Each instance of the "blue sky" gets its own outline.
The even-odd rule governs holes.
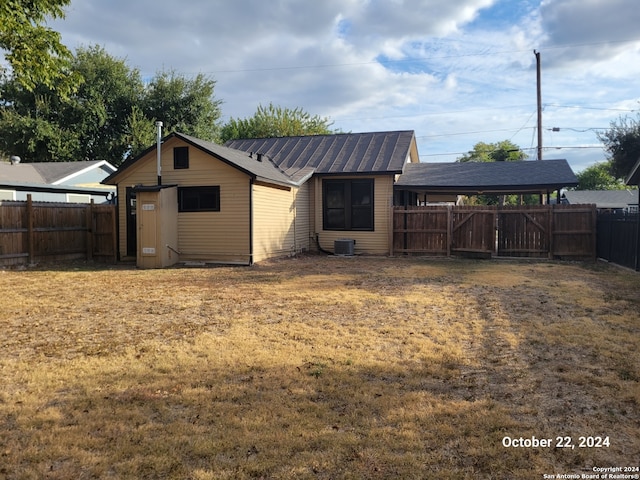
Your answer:
[[[596,134],[622,115],[635,116],[639,107],[640,49],[640,12],[634,0],[332,0],[317,2],[298,0],[244,0],[224,1],[190,0],[179,5],[167,0],[72,0],[66,19],[50,23],[70,48],[97,44],[149,77],[166,68],[187,75],[206,73],[217,81],[215,97],[223,101],[223,120],[251,116],[259,104],[297,108],[332,119],[334,128],[355,132],[412,129],[416,135],[422,162],[453,161],[479,142],[513,141],[534,158],[537,144],[535,50],[540,51],[542,63],[543,158],[566,158],[576,172],[606,158]]]

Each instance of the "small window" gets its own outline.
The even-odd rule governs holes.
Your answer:
[[[175,147],[173,151],[174,153],[174,169],[189,169],[189,147]]]
[[[220,186],[204,186],[202,187],[178,187],[178,208],[179,212],[211,212],[220,211]]]

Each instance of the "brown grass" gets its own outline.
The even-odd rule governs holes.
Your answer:
[[[82,265],[0,272],[0,479],[163,478],[204,480],[215,479],[542,478],[543,474],[593,473],[593,466],[637,466],[640,449],[640,274],[604,265],[563,263],[434,259],[333,258],[308,256],[243,267],[143,271],[123,266],[110,268]],[[506,448],[501,443],[504,436],[548,438],[571,436],[577,448]],[[610,447],[578,448],[579,436],[609,437]]]

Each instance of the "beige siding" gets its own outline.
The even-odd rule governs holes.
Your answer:
[[[389,254],[390,250],[389,240],[390,234],[390,216],[393,194],[393,175],[386,176],[366,177],[355,177],[351,176],[331,177],[332,179],[345,178],[374,178],[374,231],[335,231],[322,229],[323,220],[322,203],[322,178],[318,177],[314,179],[314,215],[315,233],[319,235],[320,247],[329,251],[334,251],[334,240],[346,238],[355,239],[355,254]]]
[[[249,176],[192,146],[189,147],[189,169],[173,170],[173,147],[188,145],[178,139],[174,138],[162,145],[162,183],[183,186],[200,186],[215,185],[220,186],[220,212],[184,212],[178,214],[178,246],[181,261],[193,260],[249,263],[250,258],[249,237],[250,236],[249,207],[250,180]],[[126,252],[126,220],[125,189],[128,186],[157,184],[156,152],[153,151],[117,177],[120,202],[119,210],[120,236],[120,252]]]
[[[310,206],[310,196],[312,181],[308,181],[297,190],[295,207],[296,209],[295,227],[297,240],[296,243],[296,248],[297,252],[309,251],[310,247],[310,240],[312,232],[311,224],[312,218]]]
[[[295,251],[295,207],[294,209],[296,191],[291,189],[280,189],[257,184],[253,188],[253,207],[254,229],[253,233],[254,255],[254,261],[258,262],[267,258],[277,256],[292,255]]]

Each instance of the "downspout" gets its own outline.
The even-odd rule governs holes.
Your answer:
[[[163,123],[162,121],[156,121],[157,133],[157,182],[158,186],[162,185],[161,174],[161,138],[161,134]]]
[[[253,245],[253,227],[254,223],[253,220],[253,192],[254,180],[251,176],[249,184],[249,245],[249,260],[248,265],[251,266],[253,265],[254,246]]]
[[[293,221],[294,236],[293,249],[294,249],[293,254],[294,258],[298,253],[297,242],[297,206],[296,191],[293,187],[291,190],[292,191],[293,211],[294,216]]]

